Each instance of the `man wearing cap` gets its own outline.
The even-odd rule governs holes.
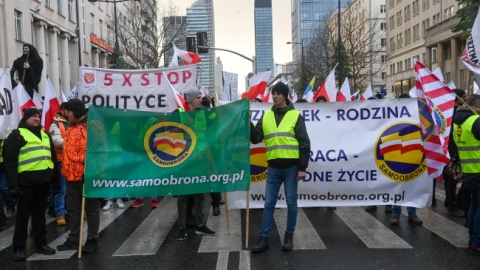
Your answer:
[[[14,260],[23,262],[26,258],[25,250],[29,220],[31,216],[32,233],[35,243],[35,252],[47,255],[55,254],[55,249],[50,248],[47,244],[46,235],[46,221],[45,214],[49,192],[50,184],[53,184],[54,190],[54,194],[58,193],[59,185],[59,173],[55,163],[56,155],[52,140],[48,134],[42,130],[40,123],[41,119],[41,112],[36,108],[29,108],[24,111],[24,115],[17,128],[7,138],[3,150],[4,163],[10,194],[17,198],[17,209],[15,229],[13,237],[13,241]]]
[[[193,121],[193,128],[197,136],[197,148],[201,151],[207,152],[207,147],[206,143],[205,132],[197,132],[201,129],[206,129],[206,123],[205,114],[201,113],[197,114],[194,120],[189,118],[190,117],[184,114],[185,111],[199,110],[203,108],[202,101],[202,95],[199,89],[193,88],[188,90],[184,93],[185,99],[187,102],[185,109],[176,109],[175,112],[181,112],[180,116],[182,123]],[[215,232],[210,229],[206,226],[206,219],[203,211],[205,202],[204,194],[195,194],[193,195],[195,202],[195,212],[198,226],[195,233],[201,235],[215,235]],[[182,241],[186,239],[187,235],[186,221],[187,215],[187,207],[189,195],[178,196],[177,203],[179,230],[177,236],[177,240]]]
[[[282,251],[289,251],[293,250],[293,236],[296,225],[297,217],[297,195],[298,181],[305,179],[310,153],[310,142],[306,127],[304,120],[299,111],[295,110],[292,103],[288,100],[288,86],[281,82],[273,86],[271,93],[273,98],[273,107],[262,116],[255,126],[251,123],[251,132],[250,139],[253,144],[265,142],[268,167],[262,227],[260,236],[260,240],[257,245],[252,248],[252,253],[259,253],[269,249],[268,237],[272,225],[274,212],[280,187],[283,182],[288,211],[287,218],[287,226],[282,247]]]
[[[65,133],[63,148],[62,174],[66,177],[66,205],[68,225],[70,229],[70,233],[66,241],[61,245],[57,246],[58,251],[73,250],[77,250],[79,246],[80,226],[82,220],[81,211],[83,192],[83,183],[85,164],[87,129],[87,113],[85,105],[80,99],[70,99],[65,105],[65,115],[68,121],[69,126]],[[99,220],[100,203],[98,199],[85,198],[85,210],[87,217],[88,233],[87,240],[81,251],[88,253],[96,250],[98,243],[100,218]]]

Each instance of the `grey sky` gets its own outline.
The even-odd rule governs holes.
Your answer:
[[[214,0],[215,32],[215,46],[219,48],[223,48],[235,51],[251,58],[255,54],[254,33],[254,0]],[[286,42],[291,41],[291,23],[290,10],[291,0],[272,0],[273,24],[273,32],[274,62],[284,64],[292,59],[291,45],[287,45]],[[224,71],[237,73],[239,77],[239,91],[242,92],[245,88],[245,78],[248,73],[253,71],[251,62],[233,54],[226,52],[217,51],[216,56],[221,58],[224,67]],[[179,15],[186,15],[186,9],[196,0],[177,0],[172,2],[179,8]]]

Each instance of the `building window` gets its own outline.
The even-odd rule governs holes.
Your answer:
[[[445,46],[444,51],[444,58],[446,59],[450,59],[451,57],[451,48],[448,44],[448,46]]]
[[[393,0],[389,0],[389,7],[390,9],[394,7],[395,5],[395,1]]]
[[[71,21],[73,21],[73,0],[68,0],[68,19]]]
[[[380,25],[381,30],[386,30],[386,23],[384,22],[383,21]]]
[[[95,16],[92,12],[91,15],[91,19],[90,24],[91,28],[90,32],[93,34],[95,34]]]
[[[395,51],[395,38],[391,37],[393,38],[390,38],[390,51],[393,52]]]
[[[45,0],[45,6],[49,8],[51,8],[51,1],[49,0]]]
[[[57,12],[59,15],[63,15],[63,10],[62,6],[63,4],[62,2],[64,1],[60,0],[57,0]]]
[[[99,20],[99,34],[100,38],[103,38],[103,21],[101,20]]]
[[[384,47],[386,46],[386,38],[381,38],[381,46]]]
[[[437,48],[431,48],[431,61],[432,63],[436,63],[437,61]]]
[[[397,26],[402,25],[402,11],[399,11],[397,14]]]
[[[386,63],[387,56],[385,55],[381,55],[381,63]]]
[[[465,69],[461,69],[460,72],[460,81],[465,82],[466,80],[466,71]]]
[[[409,19],[410,21],[410,5],[409,4],[406,8],[405,6],[404,13],[404,20],[406,23]]]
[[[386,80],[387,74],[386,72],[382,72],[381,75],[382,80]]]
[[[15,28],[15,39],[18,40],[22,40],[22,12],[19,11],[14,9]]]
[[[386,5],[380,5],[380,13],[385,13],[386,11]]]
[[[444,19],[448,19],[449,17],[449,9],[448,8],[444,10]]]
[[[395,18],[396,17],[392,16],[390,18],[390,30],[393,30],[395,27]]]

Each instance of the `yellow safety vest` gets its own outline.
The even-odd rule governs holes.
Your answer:
[[[193,130],[195,133],[197,140],[196,144],[198,149],[203,151],[207,151],[208,145],[206,134],[207,127],[206,124],[206,119],[205,112],[200,110],[198,110],[198,111],[195,115],[195,120],[193,124]],[[181,108],[178,108],[179,112],[181,112],[180,116],[182,124],[190,125],[191,127],[191,122],[187,115],[185,115],[185,110]]]
[[[270,160],[280,158],[292,159],[299,158],[299,143],[295,136],[294,129],[299,116],[300,112],[296,110],[288,110],[277,128],[274,112],[271,110],[267,110],[264,115],[262,124],[263,124],[264,141],[266,146],[266,154],[267,160]]]
[[[480,116],[476,115],[472,115],[461,125],[454,124],[454,128],[453,133],[454,140],[458,148],[459,156],[461,163],[462,173],[480,173],[480,141],[475,138],[472,132],[472,128],[474,123]]]
[[[47,134],[41,129],[41,134],[42,138],[41,140],[34,134],[26,128],[19,128],[20,134],[23,137],[27,143],[20,150],[18,160],[18,166],[17,170],[19,174],[25,171],[33,171],[44,170],[48,168],[52,169],[54,166],[51,155],[51,147],[49,138]]]
[[[0,145],[0,163],[4,162],[3,161],[3,150],[4,140],[1,140]]]

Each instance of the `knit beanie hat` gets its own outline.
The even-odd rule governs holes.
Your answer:
[[[87,114],[86,108],[84,102],[79,99],[70,99],[69,101],[65,103],[65,110],[68,110],[72,112],[76,118],[80,118],[82,116]]]
[[[36,108],[28,108],[23,111],[24,113],[22,120],[23,121],[25,121],[34,115],[37,114],[41,115],[41,112]]]
[[[456,100],[460,97],[464,96],[466,93],[464,90],[460,89],[453,89],[453,91],[454,91],[456,95],[455,100]]]
[[[199,89],[193,88],[191,88],[187,90],[186,91],[184,94],[185,98],[187,102],[187,103],[191,103],[201,92]]]
[[[286,101],[288,102],[289,98],[288,97],[289,93],[289,89],[287,85],[282,82],[277,82],[272,88],[271,92],[273,92],[275,91],[285,96]]]

